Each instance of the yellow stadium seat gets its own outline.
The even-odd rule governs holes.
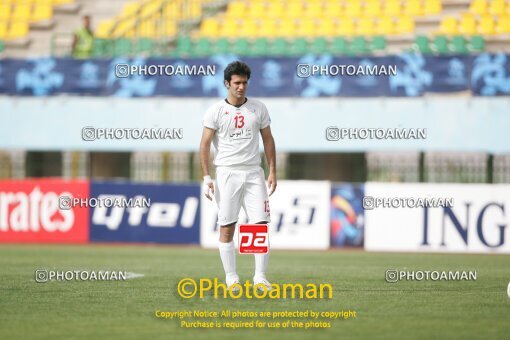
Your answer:
[[[274,2],[270,3],[265,14],[267,17],[275,19],[283,17],[285,9],[284,4],[283,2]]]
[[[428,1],[424,1],[423,8],[423,14],[426,15],[436,15],[441,13],[442,11],[442,4],[441,0],[426,0]]]
[[[219,36],[224,37],[233,37],[238,35],[239,28],[240,26],[237,20],[232,18],[223,21],[219,31]]]
[[[29,27],[28,22],[24,21],[14,21],[16,22],[11,22],[11,24],[7,34],[7,38],[8,40],[13,39],[17,39],[26,37],[28,35]]]
[[[32,14],[31,18],[31,22],[35,22],[44,20],[48,20],[52,18],[53,14],[53,10],[51,5],[36,5]]]
[[[0,21],[0,40],[2,40],[6,38],[7,36],[7,22],[5,21]]]
[[[497,16],[505,14],[505,4],[506,6],[505,0],[492,0],[489,5],[488,10],[489,13],[493,15],[497,15]]]
[[[506,10],[506,14],[509,15],[510,15],[510,1],[507,2]]]
[[[403,14],[414,17],[414,16],[418,16],[422,15],[423,11],[422,12],[421,2],[418,0],[407,0],[404,5],[404,7]]]
[[[249,8],[248,16],[254,18],[261,18],[265,17],[267,8],[265,2],[252,2]]]
[[[107,20],[100,22],[98,26],[95,31],[95,36],[99,38],[110,38],[109,30],[110,32],[110,30],[113,26],[115,22],[112,18],[111,20]]]
[[[3,0],[2,2],[6,3],[10,3],[14,5],[14,6],[19,5],[26,5],[30,7],[33,5],[34,0]]]
[[[445,17],[441,22],[439,29],[439,33],[449,35],[453,35],[458,33],[458,26],[457,19],[454,17]]]
[[[130,19],[125,19],[119,22],[114,32],[114,37],[124,37],[133,38],[135,35],[135,26],[136,18],[128,18]]]
[[[342,17],[344,13],[343,11],[342,4],[338,2],[334,2],[332,3],[326,3],[324,7],[324,16],[330,18],[338,18]]]
[[[458,30],[459,33],[467,35],[472,35],[476,33],[476,18],[471,15],[463,15],[459,23]]]
[[[300,37],[312,37],[316,36],[316,27],[315,20],[313,19],[303,19],[298,21],[297,29],[296,31],[296,35]]]
[[[295,20],[291,18],[287,18],[280,20],[278,27],[277,25],[276,36],[279,37],[291,37],[295,36],[296,33],[296,29]]]
[[[402,11],[402,7],[400,1],[396,0],[390,0],[384,2],[383,13],[383,15],[388,16],[396,17],[400,16],[400,15]]]
[[[353,19],[345,17],[340,20],[340,21],[337,25],[336,35],[343,36],[353,36],[355,33],[355,27]]]
[[[415,27],[414,21],[412,17],[402,17],[398,18],[397,23],[395,27],[395,33],[400,34],[407,34],[414,33]]]
[[[500,16],[497,23],[496,28],[495,30],[497,34],[509,34],[510,32],[510,15],[506,15],[504,16]]]
[[[285,16],[296,19],[302,18],[304,15],[303,16],[304,11],[303,4],[300,0],[295,2],[288,2],[285,9]]]
[[[159,10],[160,6],[160,4],[156,2],[150,2],[145,5],[141,7],[141,11],[140,14],[142,17],[145,17],[153,15]]]
[[[53,0],[53,5],[62,5],[75,3],[75,0]]]
[[[133,2],[132,3],[128,3],[124,5],[123,10],[122,8],[121,16],[128,16],[135,15],[140,8],[141,4],[142,3]]]
[[[275,19],[265,19],[260,22],[258,27],[258,31],[256,35],[258,37],[266,37],[271,38],[276,36],[277,27]]]
[[[11,14],[11,5],[9,4],[0,4],[0,21],[6,21],[10,18]]]
[[[356,34],[362,36],[370,36],[374,35],[375,31],[375,27],[374,22],[372,18],[362,17],[358,22],[356,28]]]
[[[335,19],[329,18],[325,18],[327,19],[321,19],[316,28],[316,32],[317,36],[329,37],[333,37],[335,35],[336,27]]]
[[[11,18],[16,21],[29,21],[31,16],[31,9],[30,5],[22,4],[17,4],[14,8]]]
[[[208,37],[212,38],[218,35],[219,35],[219,33],[220,25],[218,20],[214,18],[207,18],[203,20],[202,21],[200,27],[200,35],[204,37]]]
[[[142,21],[138,27],[137,32],[138,36],[143,37],[151,38],[156,37],[156,32],[155,21],[153,20],[147,19]]]
[[[188,3],[189,9],[189,13],[188,17],[192,19],[196,19],[201,17],[202,15],[202,4],[199,2],[196,1]]]
[[[179,4],[176,2],[171,1],[164,6],[163,11],[165,17],[168,18],[175,19],[179,18],[180,12],[181,12],[180,8],[180,4]]]
[[[470,5],[469,9],[473,14],[482,15],[487,13],[487,1],[485,0],[473,0]]]
[[[164,34],[164,35],[169,37],[176,36],[177,34],[177,23],[174,21],[166,21],[164,27],[163,26]]]
[[[232,18],[240,18],[245,16],[247,12],[247,5],[245,2],[239,1],[234,1],[229,3],[226,13],[226,16]]]
[[[394,26],[393,19],[390,17],[382,17],[377,21],[376,30],[377,34],[389,35],[394,34],[395,30],[394,31]]]
[[[318,19],[323,17],[323,7],[321,2],[311,2],[307,4],[305,12],[305,16]]]
[[[247,19],[242,21],[242,25],[239,28],[238,32],[238,36],[243,37],[249,38],[254,37],[256,36],[258,29],[257,19]]]
[[[382,11],[381,4],[379,1],[373,1],[366,3],[365,8],[364,15],[373,17],[377,17],[380,16]]]
[[[477,31],[480,34],[490,35],[495,33],[494,20],[491,16],[486,15],[486,16],[481,17],[478,24]]]
[[[356,1],[353,1],[345,3],[345,15],[352,18],[359,17],[361,16],[362,10],[361,3]]]

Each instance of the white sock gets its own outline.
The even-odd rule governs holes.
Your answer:
[[[261,278],[265,278],[265,273],[267,269],[268,265],[269,255],[269,250],[268,253],[264,254],[254,254],[255,262],[255,273],[254,277]]]
[[[236,269],[236,261],[235,246],[234,241],[230,241],[232,242],[224,243],[220,242],[219,247],[220,256],[222,261],[223,266],[226,276],[230,278],[236,276],[237,276]]]

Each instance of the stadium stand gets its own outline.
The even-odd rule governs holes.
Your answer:
[[[337,55],[390,54],[413,49],[422,53],[442,54],[457,53],[477,53],[481,51],[505,51],[509,49],[510,23],[510,1],[500,0],[314,0],[271,1],[263,0],[151,0],[135,1],[115,0],[117,5],[104,15],[92,18],[96,36],[94,57],[145,55],[185,57],[206,56],[235,50],[239,55],[255,56],[259,55],[278,56],[296,55],[310,51],[315,54],[330,53]],[[55,13],[65,6],[74,5],[86,7],[87,2],[83,0],[5,0],[0,5],[0,39],[8,50],[13,45],[27,46],[34,31],[42,26],[51,29],[55,23]],[[59,56],[70,55],[69,39],[59,42],[61,36],[70,36],[71,29],[64,33],[58,28],[52,30],[53,36],[50,43],[52,55]],[[75,25],[83,12],[73,14]],[[435,43],[446,40],[445,48]],[[34,55],[33,49],[27,51],[27,55]],[[35,54],[42,54],[41,47]]]

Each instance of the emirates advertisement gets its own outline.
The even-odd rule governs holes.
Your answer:
[[[0,181],[0,243],[87,243],[89,238],[89,208],[85,206],[75,206],[71,209],[61,209],[61,197],[85,198],[89,196],[90,185],[88,181],[68,181],[60,179],[32,179],[34,180],[6,181]]]

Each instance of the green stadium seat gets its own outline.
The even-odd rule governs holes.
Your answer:
[[[386,48],[386,38],[383,36],[376,36],[372,38],[370,47],[371,47],[372,50],[377,51],[384,51]]]
[[[433,51],[438,54],[447,54],[449,53],[448,40],[446,36],[440,35],[434,38],[432,46]]]
[[[346,39],[343,37],[335,37],[331,43],[330,45],[329,52],[335,55],[343,55],[347,54],[348,50],[348,45]]]
[[[468,47],[470,51],[475,52],[481,52],[485,51],[485,41],[483,37],[481,36],[476,35],[471,37],[468,43]]]
[[[175,50],[171,52],[171,56],[188,56],[192,54],[193,44],[190,38],[185,36],[180,36],[177,40]]]
[[[107,39],[94,38],[93,49],[92,57],[105,57],[109,55],[111,50],[111,41]]]
[[[283,38],[275,38],[270,45],[269,50],[269,54],[273,56],[285,56],[289,55],[288,46],[288,45],[287,41]]]
[[[292,41],[290,45],[289,50],[290,55],[295,56],[303,55],[307,53],[308,51],[308,43],[305,38],[297,38]]]
[[[469,52],[467,46],[465,38],[462,36],[454,36],[451,40],[451,45],[450,45],[452,54],[453,53],[460,54],[466,54]]]
[[[234,54],[243,56],[249,54],[250,45],[248,40],[245,38],[239,38],[234,41],[234,42],[232,46],[232,51]]]
[[[3,52],[5,48],[5,44],[4,42],[0,40],[0,52]]]
[[[192,50],[191,56],[196,57],[208,56],[212,54],[213,50],[212,49],[212,44],[210,39],[208,38],[201,38],[194,42]]]
[[[250,55],[255,56],[264,56],[268,55],[269,51],[269,43],[267,39],[265,38],[258,38],[252,43],[250,51]]]
[[[228,39],[226,38],[218,38],[213,45],[212,52],[215,54],[219,55],[224,54],[228,54],[230,51],[230,43]]]
[[[321,37],[317,37],[319,38],[316,38],[311,42],[310,47],[309,49],[311,53],[316,54],[322,54],[326,52],[327,50],[328,44],[325,38]]]
[[[355,37],[351,42],[350,46],[349,47],[349,54],[352,55],[361,55],[370,53],[371,51],[367,42],[365,38],[366,37],[358,36],[360,37]]]
[[[419,52],[425,54],[430,54],[433,52],[432,51],[430,47],[430,42],[428,37],[419,35],[415,39],[414,49]]]
[[[126,56],[130,55],[134,51],[133,46],[132,40],[127,38],[120,38],[113,40],[113,52],[114,56]]]
[[[137,52],[144,52],[148,53],[152,55],[155,53],[156,45],[154,41],[152,39],[148,38],[142,38],[138,39],[136,48]]]

